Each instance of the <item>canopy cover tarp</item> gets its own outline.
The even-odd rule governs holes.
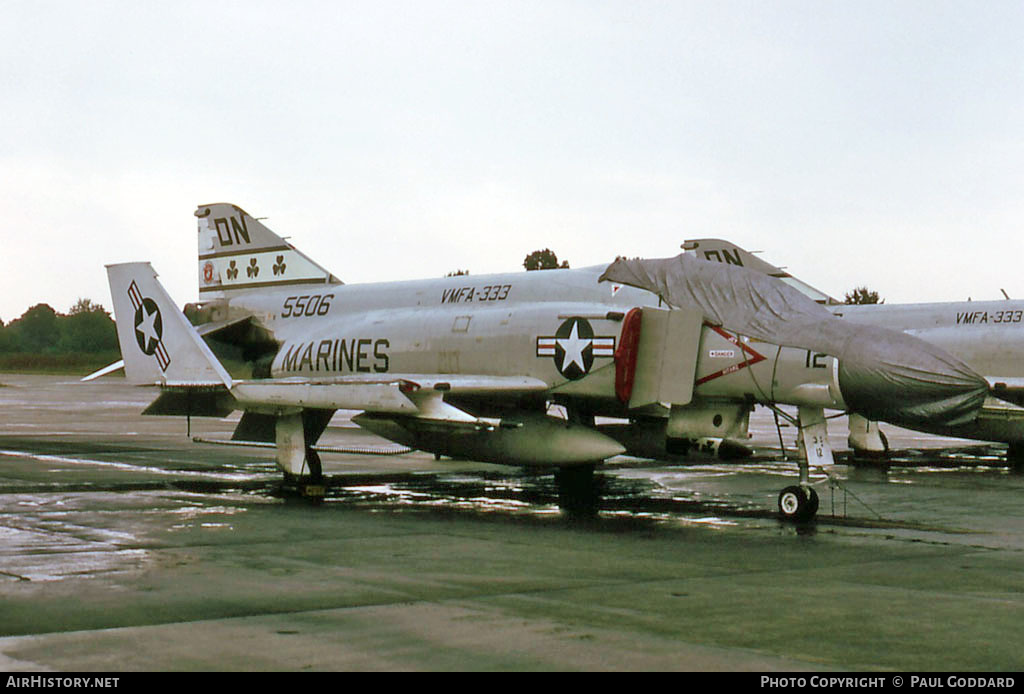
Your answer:
[[[807,349],[838,358],[840,389],[849,408],[871,419],[907,425],[952,426],[975,418],[989,390],[985,380],[959,359],[936,346],[910,335],[880,327],[846,322],[794,288],[774,278],[742,267],[703,260],[684,253],[669,259],[616,259],[598,279],[650,290],[671,307],[698,307],[708,323],[746,336],[782,346]]]

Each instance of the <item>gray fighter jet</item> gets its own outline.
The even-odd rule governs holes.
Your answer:
[[[354,422],[392,441],[437,455],[552,469],[567,497],[586,496],[595,466],[627,449],[595,424],[595,416],[621,418],[636,436],[667,446],[704,437],[725,438],[744,434],[753,405],[796,405],[802,452],[799,483],[781,491],[778,505],[784,518],[808,519],[817,511],[818,499],[810,484],[809,467],[831,464],[824,409],[842,410],[905,426],[947,428],[975,423],[990,385],[962,361],[933,344],[904,333],[836,318],[826,308],[779,280],[740,266],[723,266],[687,255],[655,260],[621,258],[607,266],[358,285],[345,284],[237,206],[220,202],[198,207],[200,302],[185,309],[200,328],[195,328],[164,291],[149,263],[111,265],[108,272],[125,370],[130,382],[160,384],[163,392],[145,413],[220,417],[235,409],[245,411],[233,438],[275,444],[277,466],[301,489],[321,489],[322,475],[316,443],[336,409],[359,410]],[[203,338],[236,344],[254,365],[253,379],[234,380],[213,355]],[[560,405],[568,416],[552,416],[551,405]]]
[[[952,424],[924,422],[913,428],[924,432],[987,441],[1008,443],[1008,459],[1016,468],[1024,465],[1024,406],[1024,348],[1024,301],[1014,300],[889,304],[847,305],[797,279],[789,273],[728,241],[719,239],[698,239],[684,242],[683,248],[696,257],[715,262],[727,267],[742,267],[768,275],[788,284],[829,309],[836,316],[855,324],[878,326],[907,333],[933,344],[957,357],[986,379],[992,391],[976,418]],[[876,422],[854,414],[850,418],[849,446],[857,452],[875,454],[887,452],[887,442]]]

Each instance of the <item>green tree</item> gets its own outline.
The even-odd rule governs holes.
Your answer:
[[[527,271],[563,268],[569,268],[568,261],[563,261],[560,265],[556,254],[549,249],[545,249],[532,252],[524,259],[523,265]]]
[[[15,352],[20,350],[20,341],[15,330],[9,325],[4,325],[0,320],[0,353],[7,352]]]
[[[29,309],[19,318],[11,323],[11,328],[15,330],[22,349],[34,352],[43,352],[55,346],[60,338],[56,311],[47,304],[37,304]]]
[[[458,269],[460,270],[453,271],[446,274],[445,277],[465,276],[471,273],[467,270]]]
[[[871,291],[865,286],[855,288],[850,292],[845,294],[844,304],[875,304],[884,303],[884,300],[880,300],[879,295],[877,291]]]
[[[88,298],[79,298],[76,303],[72,306],[67,315],[76,315],[84,313],[89,313],[99,311],[109,314],[102,306],[93,302]]]
[[[101,306],[86,298],[80,298],[66,316],[59,316],[60,332],[59,350],[63,352],[87,352],[91,353],[118,349],[116,327],[108,312]]]

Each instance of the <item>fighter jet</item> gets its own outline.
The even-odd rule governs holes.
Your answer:
[[[992,390],[977,417],[951,425],[934,422],[924,422],[911,428],[930,433],[987,441],[1008,443],[1008,460],[1018,468],[1024,463],[1024,406],[1024,320],[1024,301],[1014,300],[852,305],[845,304],[794,277],[789,273],[730,242],[719,239],[687,240],[682,247],[696,257],[715,262],[727,267],[743,267],[779,279],[826,307],[836,316],[853,324],[879,326],[913,335],[934,345],[957,357],[986,379]],[[856,452],[868,454],[884,454],[889,446],[876,421],[854,414],[850,418],[849,445]]]
[[[186,307],[198,331],[167,295],[148,262],[110,265],[108,273],[126,375],[132,383],[160,384],[163,392],[145,413],[198,416],[243,411],[234,439],[275,444],[277,465],[300,490],[322,490],[322,469],[315,445],[336,409],[359,410],[353,422],[392,441],[433,454],[553,470],[566,498],[591,487],[594,467],[626,448],[595,425],[595,416],[621,418],[645,437],[670,442],[744,433],[753,405],[796,405],[803,453],[798,483],[779,492],[779,509],[784,518],[803,520],[815,515],[819,499],[810,484],[810,467],[832,463],[824,409],[842,410],[901,425],[956,426],[975,421],[990,388],[984,379],[946,351],[905,333],[843,320],[783,282],[742,267],[723,266],[685,254],[665,259],[618,259],[607,266],[348,286],[236,205],[219,203],[198,207],[200,303]],[[203,338],[235,343],[254,365],[253,378],[235,380],[218,361]],[[551,405],[564,407],[565,417],[551,415]]]

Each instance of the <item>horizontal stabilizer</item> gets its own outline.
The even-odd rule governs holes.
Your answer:
[[[115,362],[92,373],[80,379],[81,382],[88,382],[117,371],[124,368],[124,359]]]
[[[165,389],[143,412],[144,415],[161,415],[211,417],[225,417],[236,409],[234,398],[229,394],[224,386],[218,387],[177,387]]]

